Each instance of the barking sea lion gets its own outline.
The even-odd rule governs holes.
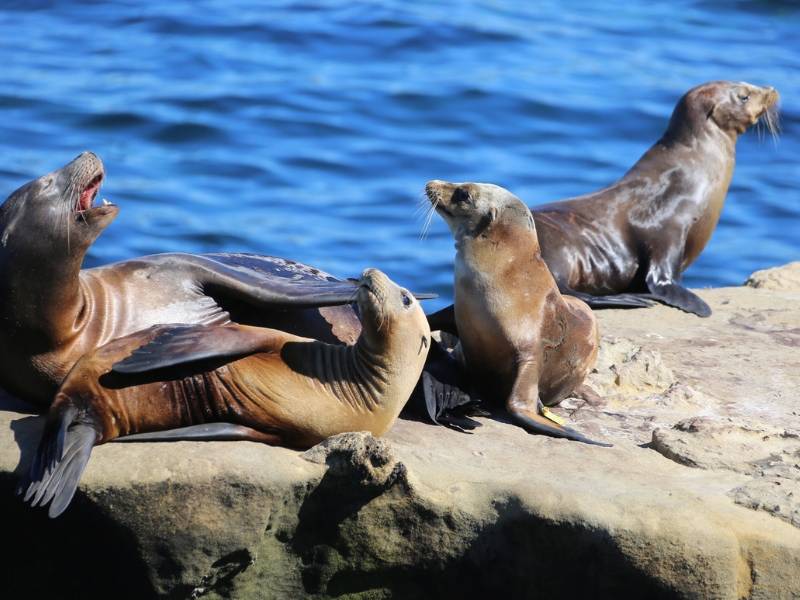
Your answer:
[[[87,151],[62,168],[30,182],[13,192],[0,208],[0,385],[12,394],[43,407],[49,406],[60,383],[80,356],[114,339],[162,323],[224,325],[233,322],[276,328],[298,335],[328,342],[354,343],[361,328],[354,306],[341,306],[351,302],[356,292],[355,285],[314,268],[290,260],[247,254],[194,255],[177,253],[146,256],[81,271],[81,265],[88,248],[117,215],[119,208],[111,203],[93,206],[105,174],[100,158]]]

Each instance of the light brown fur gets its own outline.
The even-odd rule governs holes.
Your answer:
[[[599,343],[598,327],[591,310],[579,300],[561,295],[541,255],[533,219],[524,203],[504,189],[493,185],[469,183],[457,184],[433,181],[426,186],[428,198],[447,223],[456,240],[457,251],[454,275],[456,325],[466,368],[474,382],[481,398],[505,405],[513,417],[525,426],[554,435],[587,441],[579,434],[555,424],[539,416],[539,401],[548,406],[556,405],[581,383],[594,365]]]

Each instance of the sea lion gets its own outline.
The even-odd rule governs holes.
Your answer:
[[[703,84],[687,92],[677,103],[665,133],[619,181],[603,189],[584,196],[532,207],[542,254],[562,293],[578,297],[592,306],[646,306],[653,299],[707,318],[712,310],[703,300],[683,286],[680,275],[697,257],[706,245],[717,224],[734,169],[736,138],[765,115],[767,129],[776,134],[778,92],[773,88],[733,82],[718,81]]]
[[[0,207],[0,385],[13,395],[47,408],[64,377],[78,359],[87,352],[118,337],[161,323],[222,325],[232,322],[277,328],[302,336],[329,342],[353,343],[361,329],[354,306],[339,306],[352,302],[356,286],[312,267],[284,259],[243,254],[188,255],[176,253],[142,257],[81,271],[82,260],[91,244],[118,214],[118,206],[105,202],[92,206],[106,174],[99,157],[87,151],[62,168],[19,187]]]
[[[433,208],[443,217],[456,241],[454,280],[454,334],[458,336],[465,367],[481,399],[504,404],[513,418],[525,427],[536,432],[596,444],[575,430],[562,426],[541,414],[550,414],[543,407],[556,405],[581,383],[594,365],[599,345],[598,326],[591,309],[579,299],[561,294],[541,255],[533,218],[524,203],[505,189],[489,184],[430,181],[426,187],[426,194]]]
[[[18,488],[33,505],[52,503],[49,513],[52,518],[63,512],[71,499],[94,446],[122,436],[173,428],[174,439],[244,439],[294,447],[309,447],[337,433],[367,430],[379,437],[391,427],[419,379],[430,345],[430,330],[422,309],[409,291],[400,287],[375,268],[365,270],[358,283],[358,300],[363,328],[355,346],[332,345],[275,330],[234,324],[222,326],[158,326],[117,339],[81,357],[63,382],[48,413],[43,436],[29,473]]]

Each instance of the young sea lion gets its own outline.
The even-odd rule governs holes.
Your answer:
[[[434,209],[443,217],[455,239],[456,255],[454,277],[454,327],[449,330],[459,338],[466,369],[481,399],[505,404],[511,416],[526,428],[553,436],[594,443],[575,430],[564,427],[541,415],[543,406],[556,405],[581,383],[594,365],[599,345],[598,327],[591,309],[579,299],[561,295],[541,255],[533,218],[525,204],[505,189],[490,184],[431,182],[426,185],[426,194]]]
[[[426,317],[411,293],[393,283],[377,269],[366,269],[358,282],[358,301],[363,327],[355,346],[331,345],[274,330],[233,324],[222,326],[158,326],[117,339],[82,357],[64,380],[48,413],[44,433],[28,475],[17,488],[34,505],[52,503],[49,513],[52,518],[61,513],[71,500],[94,445],[131,434],[147,440],[147,432],[171,429],[171,439],[244,439],[294,447],[309,447],[337,433],[368,430],[377,436],[384,434],[396,419],[420,377],[431,340]]]
[[[718,222],[735,165],[735,147],[738,136],[764,116],[768,127],[774,135],[777,125],[775,105],[779,95],[774,88],[733,82],[717,81],[701,85],[684,94],[675,108],[664,135],[618,182],[591,194],[531,208],[544,258],[562,293],[578,297],[592,306],[646,306],[654,299],[704,317],[711,315],[711,307],[681,284],[681,274],[697,257],[706,245]]]

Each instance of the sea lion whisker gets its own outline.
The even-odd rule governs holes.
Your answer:
[[[420,200],[416,204],[416,208],[413,214],[415,218],[420,211],[426,211],[429,204],[429,202],[423,191],[420,194]]]
[[[434,203],[428,203],[429,208],[428,209],[422,231],[420,237],[420,244],[427,238],[428,231],[433,219],[435,212],[436,207],[439,201],[438,197]]]
[[[775,104],[765,111],[764,118],[765,124],[773,138],[775,144],[777,145],[779,135],[782,131],[780,123],[780,113],[778,105]]]

